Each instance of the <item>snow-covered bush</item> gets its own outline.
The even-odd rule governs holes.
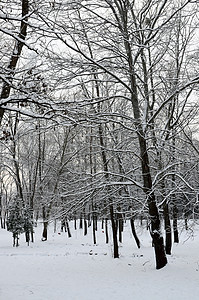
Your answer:
[[[26,241],[29,245],[29,239],[30,241],[29,235],[32,228],[33,227],[31,219],[31,214],[29,208],[24,206],[21,199],[17,197],[15,197],[10,206],[8,211],[7,230],[13,233],[13,246],[19,246],[19,236],[20,234],[25,232],[26,236]]]

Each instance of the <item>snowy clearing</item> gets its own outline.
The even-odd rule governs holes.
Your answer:
[[[48,241],[42,243],[41,238],[42,227],[40,223],[35,230],[35,242],[28,247],[24,240],[24,235],[20,235],[20,246],[16,248],[12,247],[12,234],[0,228],[0,263],[1,267],[0,288],[0,299],[11,300],[63,300],[101,300],[112,299],[117,300],[144,299],[178,300],[199,299],[199,258],[198,254],[199,244],[198,230],[194,227],[194,235],[191,229],[187,232],[183,231],[180,237],[180,244],[173,246],[173,254],[168,257],[169,264],[164,268],[160,270],[155,269],[154,255],[149,234],[138,227],[138,233],[141,243],[141,249],[137,249],[128,222],[125,226],[124,242],[120,247],[120,259],[112,259],[112,246],[104,244],[105,237],[100,225],[97,232],[97,245],[92,244],[92,231],[90,227],[87,236],[83,236],[83,230],[73,230],[73,223],[70,222],[72,238],[68,238],[66,233],[60,233],[59,228],[55,234],[51,225],[49,229]]]

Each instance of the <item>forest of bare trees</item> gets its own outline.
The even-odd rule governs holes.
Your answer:
[[[69,220],[79,221],[83,223],[85,235],[88,225],[93,227],[93,242],[96,243],[96,231],[97,221],[101,221],[106,231],[106,243],[110,240],[107,228],[111,225],[114,248],[114,258],[119,257],[118,245],[122,240],[123,223],[127,220],[131,221],[132,231],[139,248],[134,221],[146,221],[154,248],[157,270],[168,264],[166,256],[171,254],[173,242],[179,243],[178,226],[179,220],[184,220],[184,228],[187,229],[189,219],[198,220],[199,168],[198,112],[199,67],[198,56],[198,38],[199,12],[198,1],[188,0],[141,0],[78,0],[36,1],[32,0],[12,1],[3,0],[0,4],[0,87],[1,91],[0,106],[0,209],[1,227],[5,228],[13,209],[17,204],[23,220],[29,218],[33,225],[38,218],[43,220],[43,240],[47,240],[48,223],[59,219],[70,237]],[[33,228],[27,223],[25,231],[28,239],[34,240]]]

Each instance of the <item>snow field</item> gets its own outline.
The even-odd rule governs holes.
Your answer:
[[[0,285],[0,300],[111,300],[127,300],[134,299],[147,300],[151,299],[172,300],[199,300],[199,227],[195,226],[194,231],[182,232],[180,236],[180,243],[173,246],[172,255],[168,257],[169,264],[161,270],[155,270],[154,252],[151,246],[151,240],[148,232],[139,227],[137,229],[141,244],[141,249],[137,249],[135,242],[132,236],[129,223],[125,224],[124,241],[120,246],[120,259],[112,259],[112,244],[105,245],[105,236],[99,224],[97,235],[97,245],[92,244],[92,229],[89,228],[87,237],[83,235],[83,230],[74,230],[72,221],[70,223],[72,238],[68,238],[66,232],[60,233],[59,226],[54,234],[53,225],[49,226],[48,242],[41,242],[42,223],[35,230],[35,242],[28,247],[25,242],[24,235],[20,235],[20,246],[16,248],[12,247],[12,234],[0,228],[0,264],[1,268]]]

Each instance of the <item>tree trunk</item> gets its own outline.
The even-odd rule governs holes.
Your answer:
[[[97,232],[98,228],[98,216],[96,211],[95,214],[95,219],[94,217],[95,225],[95,229]]]
[[[66,229],[66,222],[65,218],[61,220],[61,231],[62,233],[64,229],[66,233],[67,230]]]
[[[114,258],[119,258],[119,250],[117,236],[117,220],[115,220],[114,216],[114,212],[113,205],[110,205],[110,214],[112,227],[113,237],[114,254]]]
[[[123,218],[123,214],[121,213],[121,209],[119,205],[117,208],[118,212],[117,214],[117,218],[119,233],[119,242],[122,243],[122,237],[124,222]]]
[[[75,212],[74,219],[74,229],[77,230],[77,221],[76,214]]]
[[[34,231],[33,226],[35,225],[32,225],[31,232],[30,231],[31,242],[34,243]]]
[[[2,211],[2,197],[0,194],[0,216],[1,228],[3,228],[3,224]],[[0,192],[2,193],[2,189]]]
[[[110,215],[112,228],[113,238],[114,254],[114,258],[119,258],[119,253],[117,237],[117,220],[115,220],[114,216],[114,212],[113,205],[111,204],[109,204]],[[101,152],[103,164],[103,168],[105,173],[105,177],[107,180],[107,182],[109,178],[108,171],[108,161],[106,156],[104,139],[103,136],[103,129],[101,123],[99,126],[99,135],[101,148]],[[109,203],[113,202],[111,201],[113,200],[109,199]],[[108,188],[107,193],[109,193],[109,189]]]
[[[54,222],[54,233],[56,233],[57,229],[57,221],[55,217]]]
[[[141,214],[140,219],[140,226],[144,225],[143,224],[143,216]]]
[[[87,235],[87,221],[85,215],[84,218],[84,236]]]
[[[101,228],[103,231],[104,227],[104,218],[102,218]]]
[[[43,223],[43,230],[42,237],[42,241],[46,241],[47,239],[47,233],[48,223],[49,222],[45,221]]]
[[[70,229],[68,220],[64,221],[66,222],[66,226],[68,234],[68,238],[71,238],[72,237]]]
[[[92,224],[91,219],[91,213],[89,211],[88,216],[88,227],[91,227]]]
[[[34,222],[35,224],[34,219],[34,208],[33,201],[33,197],[31,197],[30,205],[31,215],[31,219],[32,225],[30,233],[30,237],[32,244],[34,241],[34,224],[35,226]]]
[[[188,230],[188,222],[187,213],[185,213],[184,216],[185,226],[185,230]]]
[[[174,243],[179,243],[178,227],[178,223],[177,216],[178,218],[177,211],[178,213],[176,205],[174,203],[173,210],[173,227],[174,239]]]
[[[87,235],[87,222],[86,218],[85,207],[83,210],[84,224],[84,236]]]
[[[149,194],[150,201],[149,199],[149,211],[151,222],[151,231],[152,241],[155,249],[156,265],[156,269],[160,269],[164,267],[167,263],[167,260],[165,252],[163,237],[162,237],[160,229],[160,222],[159,215],[156,203],[155,202],[155,197],[152,191],[150,196]]]
[[[26,241],[29,247],[30,239],[30,232],[28,231],[26,231],[25,234]]]
[[[130,221],[132,232],[132,233],[134,237],[138,248],[140,248],[140,242],[135,230],[134,219],[132,218],[131,217]]]
[[[166,237],[165,240],[166,244],[165,248],[166,250],[166,254],[171,255],[172,240],[171,227],[169,212],[168,202],[167,204],[166,201],[163,205],[164,215],[165,229],[165,233]]]
[[[123,221],[122,214],[119,213],[118,216],[118,223],[119,227],[118,225],[119,229],[119,242],[122,243],[122,239],[123,227]]]
[[[3,223],[3,219],[1,214],[0,218],[1,224],[1,228],[3,229],[4,228]]]
[[[2,208],[0,204],[0,216],[1,228],[3,229],[4,228],[3,223],[2,212]],[[0,195],[0,199],[1,201],[1,197]]]
[[[96,225],[95,218],[95,214],[93,211],[93,244],[96,244]]]
[[[108,228],[108,221],[106,217],[105,222],[105,231],[106,241],[107,245],[109,243],[109,239]]]
[[[83,224],[82,217],[82,213],[80,213],[80,218],[79,229],[83,229]]]
[[[6,224],[7,212],[4,214],[3,225],[3,229],[6,229]]]

